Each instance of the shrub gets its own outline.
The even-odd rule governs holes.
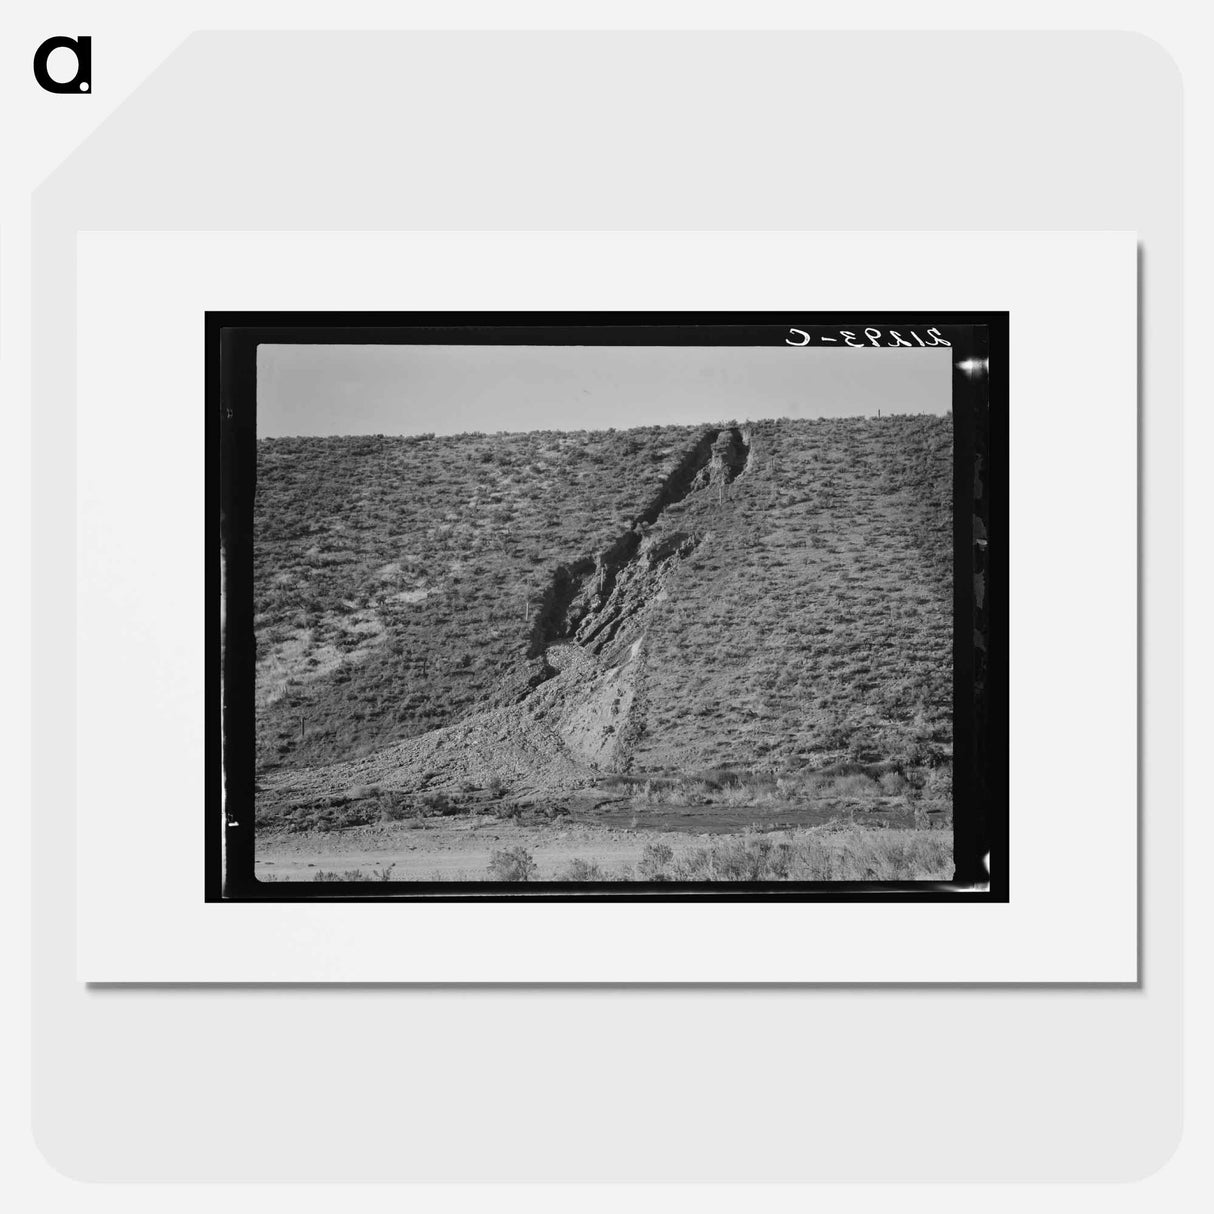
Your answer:
[[[659,881],[668,879],[667,867],[673,859],[673,851],[668,845],[661,843],[646,844],[637,867],[639,879]]]
[[[600,881],[605,879],[604,875],[597,863],[575,858],[565,870],[560,875],[561,880],[573,882],[587,882]]]
[[[427,812],[441,814],[449,808],[449,798],[443,793],[435,791],[423,794],[421,798],[422,805]]]
[[[400,821],[415,815],[416,811],[414,806],[407,800],[390,799],[387,803],[382,805],[382,821]]]
[[[908,786],[906,779],[899,772],[886,772],[881,776],[880,785],[882,793],[888,796],[896,796],[904,792]]]
[[[768,859],[772,849],[771,840],[762,838],[730,843],[713,851],[712,865],[716,879],[732,881],[756,881],[764,878]]]
[[[952,766],[940,766],[931,769],[928,773],[925,781],[924,790],[926,796],[933,799],[951,799],[953,790]]]
[[[490,880],[508,882],[526,882],[534,879],[538,871],[537,865],[528,851],[521,846],[516,848],[495,850],[491,855],[488,871]]]
[[[947,879],[953,872],[951,832],[933,822],[933,830],[870,830],[866,829],[822,830],[794,842],[763,837],[735,839],[684,852],[673,869],[676,880],[743,881],[791,880],[806,881]]]
[[[871,777],[861,774],[852,774],[838,777],[834,783],[834,790],[837,795],[845,797],[868,798],[877,796],[881,788]]]

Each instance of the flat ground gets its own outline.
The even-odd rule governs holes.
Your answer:
[[[269,832],[258,837],[256,875],[262,881],[366,880],[479,881],[489,878],[494,854],[523,848],[536,865],[530,880],[608,879],[777,879],[780,875],[767,857],[784,855],[789,877],[830,880],[901,879],[949,880],[952,876],[952,831],[932,830],[812,827],[743,834],[696,833],[563,822],[536,826],[477,816],[368,825],[339,831]],[[597,867],[597,872],[575,876],[574,863]]]
[[[373,880],[388,865],[393,865],[392,880],[485,880],[493,851],[525,847],[536,861],[539,879],[553,880],[576,858],[599,863],[604,871],[617,871],[638,862],[647,843],[666,842],[679,851],[702,845],[710,838],[663,832],[571,825],[532,827],[486,818],[468,820],[380,824],[334,832],[310,832],[267,835],[258,839],[256,872],[259,879],[313,880],[317,871],[343,872],[361,869],[361,878]]]

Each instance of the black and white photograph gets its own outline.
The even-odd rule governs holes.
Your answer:
[[[1211,1181],[1201,869],[1210,816],[1191,812],[1207,727],[1210,410],[1196,393],[1209,315],[1208,244],[1209,40],[1179,0],[1097,7],[1066,0],[1005,12],[945,0],[848,12],[821,4],[463,5],[446,20],[422,4],[109,4],[10,7],[1,77],[11,102],[0,213],[0,374],[8,407],[10,775],[17,861],[9,881],[16,1062],[4,1181],[30,1210],[173,1204],[265,1205],[266,1184],[288,1189],[294,1212],[391,1204],[401,1184],[422,1210],[660,1211],[793,1210],[820,1193],[861,1214],[891,1199],[1008,1207],[1029,1183],[1043,1214],[1097,1183],[1109,1214],[1198,1209]]]
[[[214,318],[224,406],[226,892],[303,897],[345,893],[550,894],[989,889],[982,860],[989,848],[989,733],[981,668],[991,640],[984,573],[989,527],[986,327],[925,320],[771,323],[766,317],[711,324],[569,318],[557,324],[410,321],[395,329],[352,322]]]

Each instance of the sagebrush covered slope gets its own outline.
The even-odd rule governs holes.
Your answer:
[[[926,770],[951,756],[951,420],[932,416],[880,419],[753,422],[613,432],[271,440],[259,444],[255,569],[259,774],[316,788],[368,779],[405,789],[496,786],[568,787],[608,772],[639,775],[727,769],[773,776],[816,770],[844,759]]]
[[[279,439],[259,442],[255,519],[255,587],[259,765],[311,765],[350,756],[448,724],[489,694],[527,651],[534,616],[557,564],[618,536],[659,490],[693,435],[691,429],[657,428],[628,432]]]

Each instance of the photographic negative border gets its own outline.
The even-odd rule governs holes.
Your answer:
[[[206,483],[206,698],[205,892],[206,901],[475,901],[526,898],[559,901],[1008,901],[1008,312],[864,312],[206,312],[205,319]],[[256,477],[257,346],[268,344],[719,345],[947,346],[952,352],[954,571],[953,736],[955,877],[951,882],[509,883],[489,882],[259,882],[254,875],[254,750],[253,507]]]

